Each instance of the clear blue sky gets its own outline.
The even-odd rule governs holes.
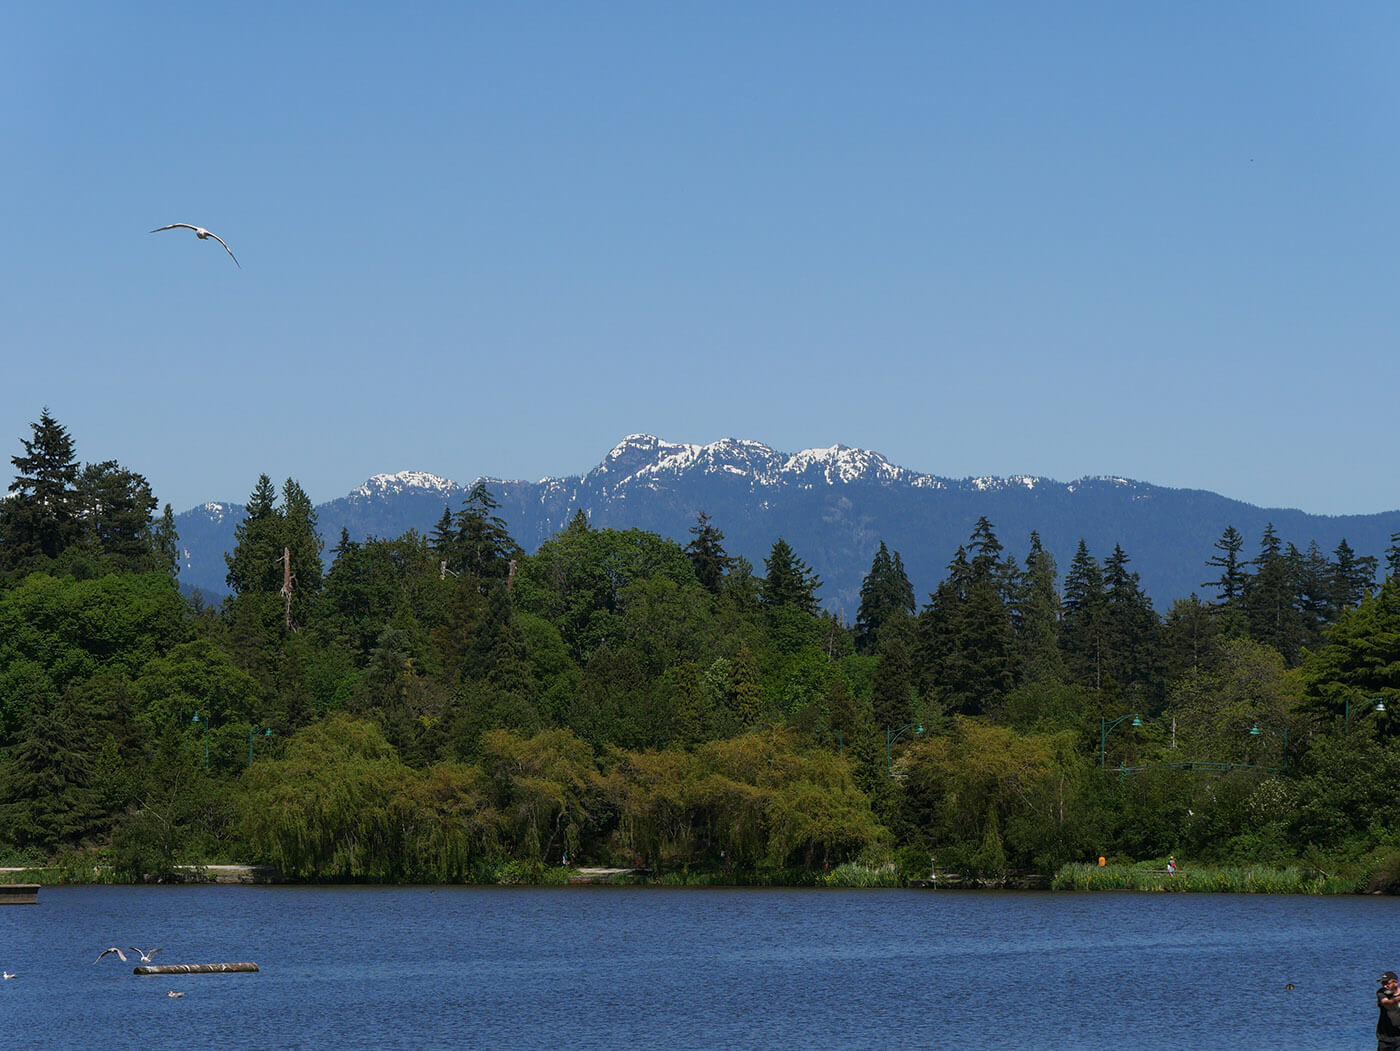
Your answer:
[[[686,443],[748,437],[789,452],[844,443],[936,475],[1116,475],[1325,514],[1400,508],[1395,472],[1400,199],[1400,6],[1393,3],[956,3],[60,3],[17,5],[0,33],[3,248],[0,277],[0,449],[5,469],[45,405],[72,432],[82,461],[113,459],[144,475],[177,512],[209,499],[245,500],[260,473],[297,479],[315,501],[334,499],[373,474],[417,468],[460,481],[583,473],[633,431]],[[243,265],[186,231],[147,232],[182,220],[221,234]]]

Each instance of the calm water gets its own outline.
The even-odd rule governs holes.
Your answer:
[[[1069,895],[932,891],[760,891],[756,890],[144,887],[140,888],[44,888],[38,906],[0,906],[0,967],[19,976],[0,983],[3,1047],[396,1048],[1175,1048],[1362,1048],[1373,1046],[1375,976],[1400,964],[1400,901],[1386,899],[1126,894]],[[112,955],[95,964],[99,951],[110,945],[166,946],[156,964],[256,961],[261,973],[139,977]]]

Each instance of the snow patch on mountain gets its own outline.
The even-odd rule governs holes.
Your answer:
[[[692,472],[748,476],[755,486],[770,487],[798,482],[807,486],[820,482],[828,484],[850,484],[857,481],[896,482],[942,487],[938,480],[920,481],[924,477],[892,464],[880,454],[838,444],[828,448],[806,449],[794,454],[785,454],[757,441],[728,438],[705,445],[667,442],[652,435],[635,434],[625,437],[590,476],[604,483],[611,491],[625,484],[654,488],[660,479],[673,479]]]
[[[357,497],[366,499],[401,493],[416,489],[430,492],[453,493],[461,488],[453,481],[427,472],[404,470],[393,474],[382,473],[373,476],[348,494],[352,498]]]

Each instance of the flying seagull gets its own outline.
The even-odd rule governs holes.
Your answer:
[[[195,233],[196,237],[202,240],[213,239],[219,242],[237,265],[241,267],[228,245],[219,236],[204,228],[185,223],[174,223],[148,232],[152,233],[181,228],[190,230]]]
[[[142,950],[136,947],[129,947],[130,951],[137,953],[140,957],[140,963],[147,964],[151,962],[151,957],[157,953],[163,951],[163,948],[159,948],[153,949],[148,952]]]
[[[126,957],[118,947],[113,946],[100,953],[95,962],[98,962],[106,956],[113,953],[117,954],[119,958],[122,962],[126,962]]]

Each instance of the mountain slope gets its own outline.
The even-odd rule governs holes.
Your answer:
[[[1328,555],[1345,538],[1358,555],[1382,557],[1392,534],[1400,531],[1400,512],[1358,516],[1319,516],[1288,509],[1263,509],[1205,491],[1166,488],[1120,478],[1081,478],[1068,484],[1036,477],[947,479],[908,471],[876,453],[838,445],[786,455],[758,442],[728,439],[706,445],[675,444],[644,434],[624,439],[587,475],[534,482],[485,478],[515,539],[529,552],[565,525],[579,507],[596,527],[642,528],[686,544],[700,510],[724,533],[727,552],[747,558],[761,576],[772,543],[781,535],[825,582],[818,595],[828,609],[854,619],[859,603],[859,588],[880,542],[899,552],[921,603],[982,516],[989,518],[1008,554],[1022,561],[1033,529],[1064,572],[1082,538],[1101,563],[1120,544],[1161,612],[1175,599],[1203,591],[1201,583],[1215,575],[1206,565],[1224,528],[1233,524],[1246,539],[1245,558],[1254,556],[1260,534],[1270,522],[1283,540],[1303,550],[1313,541]],[[376,476],[348,495],[317,507],[319,525],[329,550],[345,528],[353,538],[398,536],[410,528],[429,533],[446,508],[456,512],[470,488],[419,471]],[[182,586],[223,594],[224,558],[244,510],[240,504],[206,504],[176,517],[185,557]]]

